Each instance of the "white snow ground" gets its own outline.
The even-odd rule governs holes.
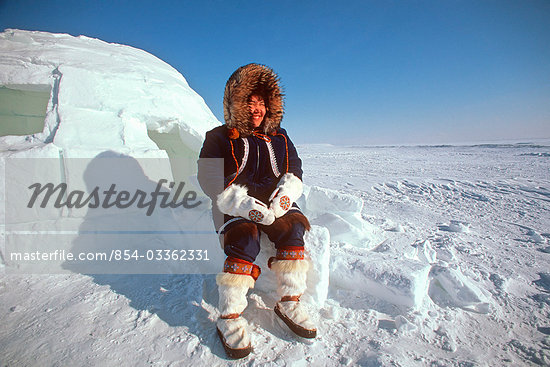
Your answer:
[[[338,198],[361,198],[364,203],[360,215],[367,226],[363,242],[351,244],[344,239],[331,242],[329,297],[317,314],[319,337],[311,343],[293,336],[273,314],[274,296],[257,289],[249,292],[249,305],[244,314],[251,324],[254,353],[238,363],[227,359],[215,333],[217,292],[213,275],[9,275],[3,275],[0,282],[0,354],[3,365],[175,365],[241,365],[478,366],[533,366],[550,364],[550,228],[550,145],[548,141],[535,144],[451,147],[372,147],[298,146],[305,167],[305,184],[329,188]],[[408,274],[413,267],[424,275]]]

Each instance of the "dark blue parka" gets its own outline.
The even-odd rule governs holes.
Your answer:
[[[282,175],[289,172],[302,179],[301,161],[295,147],[284,129],[279,128],[275,135],[253,134],[247,137],[234,139],[228,138],[228,128],[224,125],[215,128],[207,133],[200,155],[198,179],[204,191],[214,201],[219,192],[219,167],[213,164],[209,165],[207,160],[201,158],[223,158],[223,189],[232,183],[246,186],[250,195],[269,205],[269,197],[275,189]]]

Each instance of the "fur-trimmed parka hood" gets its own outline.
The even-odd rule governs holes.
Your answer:
[[[256,93],[263,96],[266,106],[266,114],[260,127],[263,133],[269,135],[274,135],[279,127],[284,113],[284,105],[283,96],[278,77],[272,69],[264,65],[252,63],[239,68],[231,75],[226,84],[223,103],[224,107],[224,118],[232,139],[239,136],[244,137],[251,135],[254,129],[251,123],[252,116],[248,108],[248,100],[251,95]]]

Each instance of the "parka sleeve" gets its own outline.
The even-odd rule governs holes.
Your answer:
[[[206,135],[204,142],[199,155],[198,166],[198,173],[197,177],[200,185],[205,194],[209,196],[214,203],[217,196],[224,190],[224,162],[223,145],[224,143],[218,134],[213,131],[209,131]]]

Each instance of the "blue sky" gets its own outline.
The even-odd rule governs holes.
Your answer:
[[[146,50],[169,63],[184,75],[193,89],[201,95],[219,120],[223,121],[222,99],[225,81],[237,67],[252,62],[267,64],[279,73],[286,95],[286,110],[283,125],[296,143],[375,144],[435,144],[533,138],[550,138],[550,0],[443,1],[275,1],[58,1],[0,0],[0,29],[13,28],[85,35],[111,42],[126,44]]]

